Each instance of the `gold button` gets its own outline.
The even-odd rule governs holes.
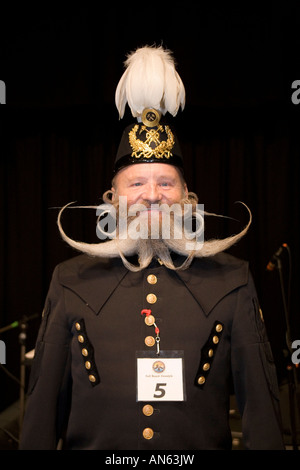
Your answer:
[[[218,336],[214,336],[213,339],[213,343],[216,344],[220,341],[219,340]]]
[[[209,363],[205,363],[203,366],[203,370],[206,371],[210,369],[210,364]]]
[[[82,351],[82,355],[84,356],[88,356],[88,350],[85,348],[83,348]]]
[[[78,341],[81,343],[85,342],[84,341],[84,337],[81,335],[78,336]]]
[[[153,274],[151,274],[147,276],[147,282],[150,284],[156,284],[157,282],[157,277]]]
[[[264,322],[264,320],[263,313],[261,308],[259,308],[259,312],[260,316],[262,322]]]
[[[146,346],[151,347],[155,344],[155,340],[154,337],[150,336],[148,336],[145,338],[145,342]]]
[[[88,361],[86,361],[85,364],[85,368],[89,370],[91,367],[91,363]]]
[[[150,428],[145,428],[143,431],[143,437],[148,440],[152,439],[154,434],[154,431]]]
[[[199,385],[203,385],[205,382],[205,377],[204,376],[200,376],[198,379],[198,383]]]
[[[94,375],[89,375],[89,378],[90,382],[94,382],[92,383],[96,382],[96,379]]]
[[[150,416],[152,415],[154,411],[153,406],[152,406],[149,404],[148,404],[144,406],[142,410],[144,415],[146,416]]]
[[[156,295],[152,293],[151,293],[147,295],[146,299],[148,303],[152,304],[156,303],[157,299]]]
[[[152,326],[155,322],[155,317],[151,315],[149,315],[145,317],[145,322],[147,326]]]
[[[216,325],[216,330],[217,332],[221,332],[223,328],[224,327],[220,324]]]
[[[76,322],[75,325],[76,330],[79,331],[80,331],[81,327],[80,323]]]
[[[208,356],[211,357],[212,357],[214,353],[213,349],[210,349],[208,352]]]

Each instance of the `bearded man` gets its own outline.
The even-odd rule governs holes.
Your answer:
[[[138,123],[125,129],[116,158],[112,189],[104,195],[104,203],[117,214],[116,233],[112,240],[91,244],[74,241],[63,232],[60,211],[58,225],[63,239],[83,254],[59,265],[55,270],[46,301],[35,351],[29,386],[27,407],[22,430],[21,449],[56,449],[58,444],[65,449],[148,450],[188,450],[231,449],[232,441],[229,420],[230,394],[234,392],[242,418],[244,446],[248,449],[283,449],[275,368],[252,278],[247,263],[223,252],[245,235],[251,222],[238,234],[222,240],[205,240],[196,236],[192,229],[183,229],[182,221],[185,217],[185,207],[191,206],[191,214],[202,221],[204,213],[198,210],[197,197],[188,191],[183,172],[183,159],[174,132],[160,119],[167,111],[175,115],[185,99],[184,88],[169,52],[161,48],[145,47],[130,55],[116,92],[116,102],[121,118],[127,101]],[[165,224],[166,207],[180,207],[181,217],[170,217]],[[137,221],[139,228],[144,227],[143,236],[135,237]],[[126,199],[125,214],[121,206],[121,197]],[[167,224],[169,229],[168,236],[162,236]]]

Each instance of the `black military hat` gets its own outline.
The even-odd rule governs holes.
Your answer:
[[[127,126],[123,133],[118,149],[115,161],[114,170],[115,173],[128,165],[142,163],[164,163],[174,165],[183,171],[183,159],[179,143],[176,135],[168,124],[161,123],[161,114],[156,110],[152,108],[146,108],[142,115],[141,121]]]
[[[121,119],[123,116],[126,103],[128,103],[133,116],[137,118],[137,122],[129,126],[124,130],[115,159],[114,173],[128,165],[140,163],[165,163],[174,165],[183,171],[183,158],[176,135],[169,125],[165,120],[164,115],[168,112],[175,116],[180,106],[184,109],[185,99],[185,89],[180,77],[175,68],[175,64],[170,51],[164,49],[146,46],[137,50],[129,55],[125,64],[127,68],[120,80],[116,90],[116,104]]]

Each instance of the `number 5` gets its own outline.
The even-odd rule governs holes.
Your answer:
[[[155,392],[159,392],[159,394],[155,394],[154,392],[154,398],[161,398],[165,395],[166,391],[162,388],[160,387],[163,387],[167,385],[166,383],[157,383],[156,385]]]

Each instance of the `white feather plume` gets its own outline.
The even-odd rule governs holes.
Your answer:
[[[126,103],[128,103],[133,117],[140,117],[145,108],[153,108],[165,115],[167,111],[174,116],[176,115],[180,106],[184,110],[185,100],[185,89],[182,81],[175,68],[174,60],[171,54],[171,52],[161,47],[154,47],[146,46],[137,50],[128,56],[125,63],[126,69],[119,82],[116,90],[115,99],[120,118],[124,115]]]

